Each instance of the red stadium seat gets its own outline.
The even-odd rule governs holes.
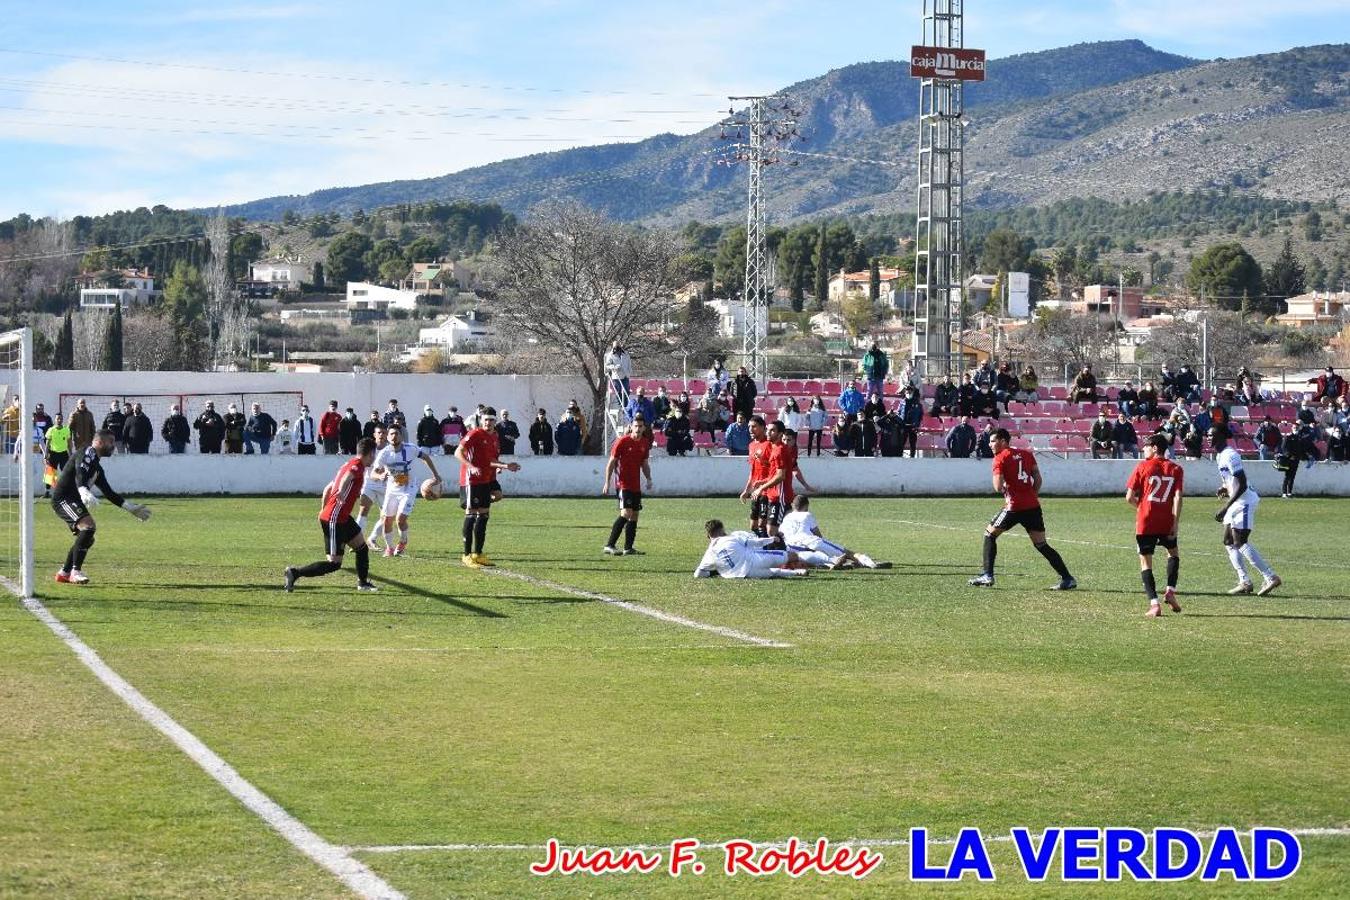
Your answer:
[[[784,384],[784,388],[785,392],[795,397],[804,393],[805,389],[805,383],[800,380],[787,380]]]
[[[1067,388],[1063,386],[1054,386],[1042,391],[1050,400],[1056,400],[1060,401],[1067,400],[1068,394]]]
[[[921,434],[917,442],[917,449],[926,457],[947,456],[947,450],[944,435],[936,434]]]
[[[772,394],[782,394],[786,391],[785,382],[781,380],[772,379],[767,382],[767,393]]]
[[[822,393],[822,382],[812,380],[804,382],[802,393],[813,398]]]
[[[1079,405],[1079,415],[1084,418],[1095,419],[1098,414],[1100,409],[1099,404],[1086,402]]]
[[[1046,416],[1062,416],[1066,414],[1067,410],[1067,404],[1061,400],[1047,400],[1039,404],[1040,412]]]
[[[707,382],[702,379],[690,379],[688,389],[692,397],[698,395],[705,393],[707,388]]]

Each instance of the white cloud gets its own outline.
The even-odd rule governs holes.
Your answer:
[[[1180,3],[1173,0],[1111,0],[1112,18],[1121,29],[1146,37],[1212,46],[1221,45],[1238,37],[1260,33],[1275,25],[1289,26],[1299,16],[1343,15],[1347,13],[1347,0],[1286,0],[1280,3],[1272,3],[1261,0],[1225,0],[1221,2],[1202,2]]]

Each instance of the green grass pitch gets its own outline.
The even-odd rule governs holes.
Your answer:
[[[791,645],[762,648],[542,586],[459,567],[459,510],[450,502],[418,505],[408,559],[372,561],[380,594],[356,594],[350,571],[280,591],[282,567],[319,558],[315,501],[303,498],[159,499],[145,525],[104,504],[86,589],[49,583],[70,538],[45,504],[39,504],[37,564],[44,602],[123,676],[319,835],[344,847],[459,844],[658,844],[680,839],[897,839],[916,825],[945,838],[970,825],[994,835],[1016,825],[1347,827],[1350,820],[1350,558],[1344,553],[1347,500],[1264,501],[1254,541],[1286,582],[1271,598],[1225,596],[1233,581],[1207,501],[1192,498],[1182,532],[1181,615],[1145,621],[1129,509],[1120,499],[1046,500],[1048,532],[1082,585],[1074,594],[1045,591],[1055,577],[1019,531],[1002,539],[995,590],[967,588],[996,499],[817,499],[814,509],[829,537],[897,564],[891,571],[819,573],[801,582],[693,581],[705,518],[745,521],[737,501],[649,498],[637,540],[648,555],[613,559],[599,554],[613,516],[612,501],[509,499],[494,510],[487,552],[504,568]],[[47,629],[12,601],[0,607],[0,897],[339,897],[345,888],[264,826],[104,688]],[[867,879],[640,875],[531,877],[538,850],[356,852],[357,857],[410,897],[627,896],[1231,896],[1350,896],[1350,837],[1305,837],[1303,869],[1281,885],[1028,885],[1005,844],[994,848],[997,884],[911,885],[905,847],[885,847],[886,862]]]

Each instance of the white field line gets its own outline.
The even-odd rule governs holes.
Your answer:
[[[756,646],[777,649],[790,649],[794,645],[757,636],[731,628],[701,622],[636,603],[585,590],[560,583],[494,567],[477,570],[484,573],[517,580],[552,590],[602,602],[620,609],[672,624],[716,634]]]
[[[368,900],[401,900],[404,896],[344,849],[326,841],[239,774],[234,768],[108,666],[99,655],[35,598],[24,598],[22,604],[65,643],[99,680],[143,719],[167,738],[243,805],[309,858],[334,875],[359,896]]]
[[[976,538],[982,539],[983,531],[981,525],[963,526],[956,526],[912,520],[898,519],[881,519],[880,522],[914,526],[940,530],[969,533]],[[1128,551],[1133,555],[1137,554],[1137,547],[1133,545],[1121,545],[1092,541],[1053,537],[1051,544],[1068,544],[1086,546],[1104,549]],[[1331,563],[1300,559],[1295,563],[1295,567],[1306,567],[1339,570],[1350,570],[1350,565]],[[1187,549],[1186,555],[1226,558],[1226,554],[1215,551]],[[973,565],[978,566],[978,558]]]
[[[542,852],[548,849],[546,844],[504,843],[500,844],[480,843],[447,843],[439,844],[377,845],[348,847],[343,849],[357,853],[383,854],[413,852]],[[882,838],[873,840],[853,839],[831,842],[835,847],[894,847],[909,846],[912,842],[907,838]],[[1350,827],[1312,827],[1285,829],[1297,837],[1350,837]],[[645,851],[656,851],[670,848],[670,844],[610,844],[566,844],[570,848],[594,849],[605,846]],[[1011,843],[1014,837],[1010,834],[990,834],[982,839],[986,843]],[[781,848],[787,845],[787,840],[750,842],[754,847],[769,848]],[[955,845],[957,838],[929,838],[926,843],[933,845]],[[1199,838],[1212,838],[1218,833],[1215,829],[1191,831]],[[701,843],[701,846],[714,849],[725,848],[728,842]],[[1239,831],[1251,832],[1250,828]]]
[[[179,647],[162,647],[138,648],[137,653],[173,654],[192,653],[223,655],[375,654],[463,654],[500,652],[581,654],[589,652],[631,652],[635,650],[655,652],[677,652],[733,649],[730,644],[701,644],[564,646],[559,645],[507,646],[484,645],[433,647],[412,646],[408,647],[385,646],[373,647],[303,647],[287,648],[265,647],[217,647],[197,645],[187,645]]]

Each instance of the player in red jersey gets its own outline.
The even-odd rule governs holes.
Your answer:
[[[326,559],[300,567],[286,567],[284,589],[291,593],[298,578],[323,576],[341,569],[345,547],[355,550],[358,591],[374,592],[378,588],[369,581],[369,551],[361,528],[352,517],[352,510],[361,496],[366,471],[373,463],[376,451],[374,439],[364,438],[358,442],[356,455],[343,464],[333,480],[325,487],[319,521],[324,536]]]
[[[504,463],[499,460],[499,447],[496,429],[496,410],[485,406],[477,415],[477,425],[467,433],[457,447],[454,454],[461,464],[459,484],[461,504],[465,511],[462,533],[464,550],[461,562],[467,567],[478,568],[493,565],[483,553],[489,516],[497,474],[502,470],[517,472],[522,467],[514,462]]]
[[[740,497],[742,502],[751,501],[755,487],[770,477],[770,456],[773,445],[769,442],[763,417],[755,414],[750,419],[749,426],[752,439],[748,449],[749,475]],[[753,497],[750,514],[751,530],[757,537],[768,537],[769,506],[767,498],[758,495]]]
[[[626,433],[615,441],[605,468],[601,494],[608,494],[611,483],[615,486],[620,512],[613,524],[608,541],[602,551],[607,555],[628,555],[641,554],[634,547],[635,538],[642,501],[642,478],[645,477],[647,490],[651,490],[652,482],[649,461],[650,450],[645,423],[639,419],[631,423]],[[621,533],[624,537],[624,546],[622,550],[615,547]]]
[[[1136,538],[1141,566],[1141,577],[1150,605],[1146,617],[1158,617],[1162,615],[1152,564],[1154,551],[1159,544],[1167,550],[1167,585],[1163,598],[1174,613],[1182,611],[1176,599],[1176,588],[1179,570],[1178,532],[1182,506],[1184,470],[1166,458],[1168,443],[1163,435],[1154,435],[1144,443],[1145,460],[1136,466],[1127,484],[1126,501],[1137,508]]]
[[[782,520],[792,509],[791,505],[794,498],[793,481],[794,477],[808,493],[815,490],[805,479],[798,466],[798,450],[795,431],[790,430],[779,420],[768,426],[768,441],[772,447],[768,459],[768,477],[756,485],[752,492],[752,497],[765,497],[768,506],[767,532],[769,536],[777,535]]]
[[[1034,454],[1028,450],[1011,448],[1009,431],[1000,427],[991,436],[990,445],[995,454],[993,461],[993,488],[1005,496],[1005,505],[986,528],[983,551],[984,567],[982,574],[968,581],[971,586],[985,587],[994,586],[994,566],[997,553],[997,539],[1004,532],[1020,524],[1025,528],[1034,546],[1048,561],[1061,579],[1051,590],[1070,590],[1077,587],[1076,581],[1069,572],[1060,554],[1046,542],[1044,521],[1038,494],[1042,481]]]

